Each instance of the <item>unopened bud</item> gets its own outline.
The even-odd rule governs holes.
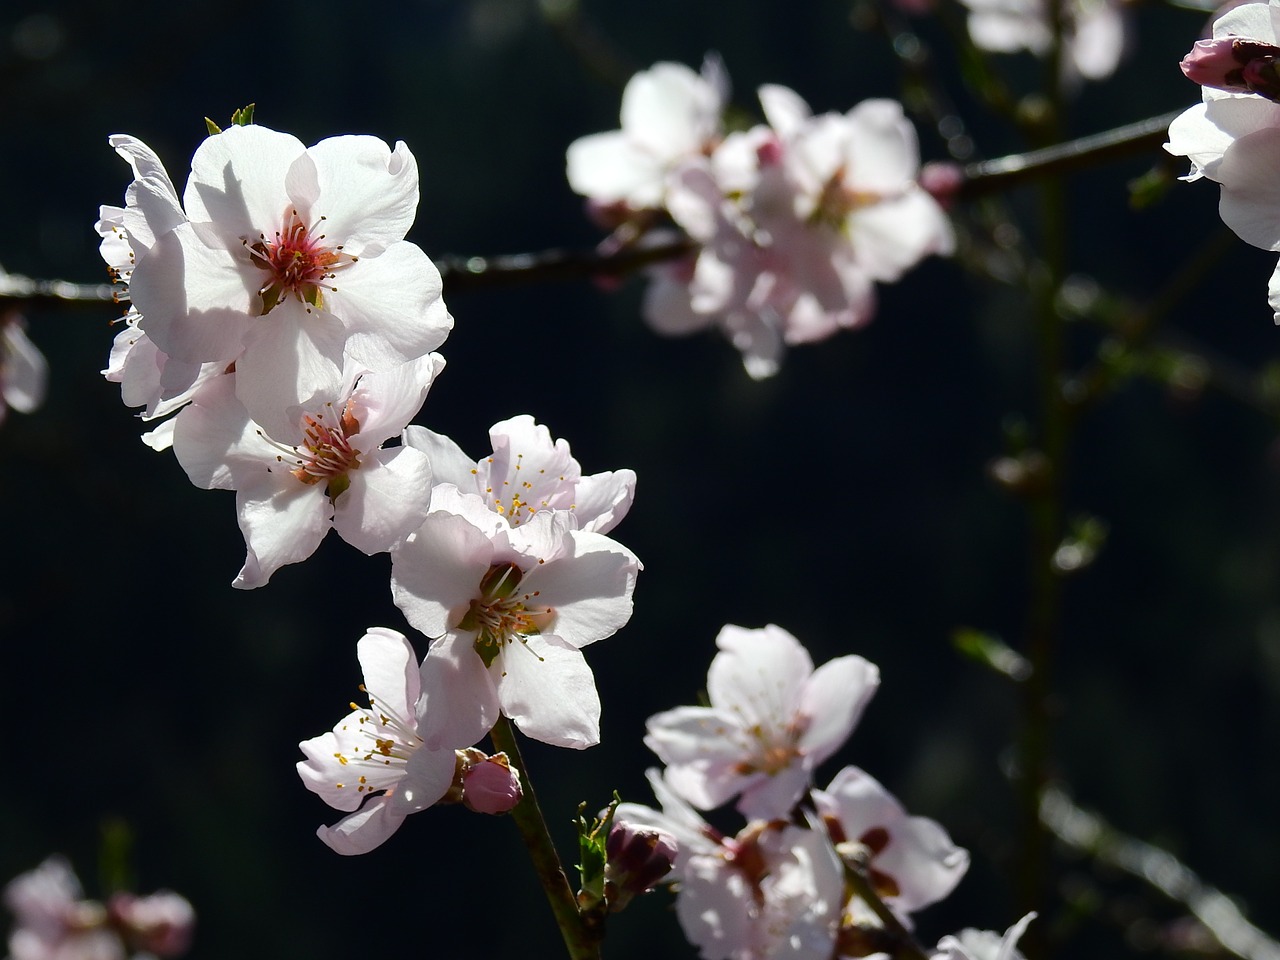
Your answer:
[[[1245,38],[1228,37],[1217,39],[1197,41],[1180,65],[1185,75],[1197,84],[1238,93],[1254,93],[1274,101],[1280,101],[1280,70],[1277,66],[1280,48],[1264,42]]]
[[[475,812],[497,815],[509,813],[523,797],[518,771],[511,769],[506,753],[499,753],[474,763],[463,773],[462,803],[469,809]]]
[[[163,958],[176,957],[188,952],[194,931],[195,914],[191,904],[177,893],[162,891],[145,897],[125,893],[115,894],[108,903],[107,910],[112,923],[121,933],[133,949]]]
[[[966,181],[963,168],[959,164],[948,161],[932,161],[924,165],[919,176],[919,184],[928,193],[945,209],[949,209],[954,203]]]
[[[624,908],[634,896],[648,891],[673,869],[678,847],[677,839],[670,833],[657,827],[643,826],[615,820],[606,842],[607,863],[605,868],[606,894],[610,911],[617,912]]]

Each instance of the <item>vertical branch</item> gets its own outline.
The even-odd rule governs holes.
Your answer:
[[[497,749],[506,753],[520,774],[523,797],[511,812],[532,859],[538,877],[559,927],[571,960],[599,960],[599,938],[584,923],[578,909],[577,902],[550,837],[510,721],[501,716],[490,734]]]

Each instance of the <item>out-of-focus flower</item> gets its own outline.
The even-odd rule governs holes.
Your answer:
[[[634,498],[636,474],[628,469],[583,476],[579,463],[572,457],[567,440],[553,440],[547,427],[536,423],[532,416],[521,415],[497,423],[488,430],[493,452],[477,461],[469,458],[451,438],[415,425],[405,429],[405,443],[426,453],[431,463],[435,484],[452,483],[461,493],[477,494],[513,527],[518,526],[542,510],[567,511],[580,529],[607,534],[626,514]]]
[[[1063,67],[1067,74],[1094,80],[1104,79],[1114,72],[1126,47],[1126,27],[1120,0],[1065,0],[1062,12],[1065,30]],[[1045,56],[1052,44],[1052,31],[1049,18],[1049,4],[1044,0],[961,0],[969,10],[968,29],[974,45],[985,50],[1004,53],[1026,50],[1037,56]]]
[[[631,618],[633,588],[640,563],[629,550],[602,534],[572,528],[572,520],[563,512],[541,511],[515,528],[476,495],[462,495],[446,483],[433,492],[432,511],[419,529],[392,550],[392,588],[394,601],[414,627],[435,640],[429,659],[439,650],[465,666],[465,679],[441,694],[448,703],[485,703],[511,718],[527,736],[549,743],[580,749],[598,743],[600,704],[593,675],[580,649],[613,634]]]
[[[280,440],[295,441],[299,412],[340,387],[346,357],[378,372],[424,356],[442,343],[453,323],[441,299],[440,273],[419,248],[403,239],[413,219],[418,199],[417,166],[403,142],[392,149],[375,137],[340,136],[306,147],[294,137],[259,126],[234,126],[205,140],[194,154],[181,220],[157,235],[140,256],[141,233],[130,225],[128,205],[122,220],[134,260],[128,279],[130,298],[141,316],[140,327],[170,364],[177,362],[199,371],[201,364],[236,365],[236,394],[255,421]],[[130,159],[138,173],[131,196],[140,196],[156,177],[143,176],[141,148]]]
[[[108,906],[84,898],[80,883],[66,861],[54,855],[33,870],[14,879],[4,888],[3,901],[16,919],[8,941],[9,960],[124,960],[131,950],[143,951],[148,955],[167,958],[179,956],[189,948],[196,918],[189,902],[175,893],[163,891],[144,897],[122,892],[113,896]]]
[[[162,891],[142,897],[127,893],[119,893],[110,898],[107,905],[108,916],[133,949],[162,958],[178,957],[188,951],[194,934],[195,914],[191,904],[183,897],[170,891]]]
[[[25,320],[12,310],[0,318],[0,423],[4,420],[6,411],[10,408],[22,413],[31,413],[43,403],[47,381],[47,361],[25,334]]]
[[[688,261],[660,268],[644,306],[645,318],[662,333],[683,333],[718,324],[742,353],[749,374],[761,378],[776,373],[784,345],[812,342],[869,321],[874,311],[874,282],[893,282],[926,255],[950,253],[955,243],[951,226],[938,204],[918,183],[919,163],[916,135],[896,101],[868,100],[844,114],[812,115],[807,103],[787,88],[766,85],[759,92],[768,125],[728,136],[710,157],[690,158],[668,177],[667,210],[700,248]]]
[[[962,931],[957,935],[941,938],[931,960],[1023,960],[1023,956],[1016,948],[1017,943],[1031,921],[1037,916],[1032,912],[1023,917],[1002,935],[994,932],[969,928]]]
[[[282,443],[253,421],[234,391],[240,372],[209,383],[192,404],[177,415],[174,431],[174,452],[196,486],[236,490],[238,521],[247,544],[247,560],[232,586],[249,589],[263,585],[280,566],[304,560],[312,554],[331,527],[349,543],[368,554],[387,551],[419,525],[429,510],[432,477],[427,455],[409,446],[382,447],[388,439],[398,436],[419,409],[444,360],[435,353],[377,374],[349,367],[346,386],[322,402],[318,400],[300,419],[305,430],[301,443]]]
[[[305,785],[333,807],[350,814],[335,825],[319,827],[318,836],[336,852],[346,855],[362,854],[378,846],[397,830],[407,815],[428,808],[441,799],[454,781],[456,749],[481,739],[493,722],[477,708],[462,708],[447,718],[442,715],[435,693],[452,682],[455,668],[444,656],[428,657],[420,667],[409,641],[395,630],[373,627],[356,644],[370,706],[364,709],[353,703],[351,712],[329,732],[299,744],[307,759],[296,764]]]
[[[813,790],[814,803],[838,849],[845,845],[855,845],[857,856],[866,869],[873,888],[883,901],[900,915],[910,914],[947,896],[967,871],[970,856],[965,850],[954,845],[942,826],[927,818],[908,815],[897,800],[871,776],[852,766],[840,771],[825,790]]]
[[[718,58],[709,55],[700,74],[679,63],[660,63],[632,77],[623,92],[620,130],[584,136],[570,144],[567,154],[567,175],[571,188],[599,207],[621,206],[625,212],[662,207],[666,195],[666,175],[685,159],[712,151],[721,137],[721,118],[728,95],[728,79]]]
[[[851,655],[832,660],[815,671],[811,657],[793,635],[774,625],[755,630],[730,625],[723,628],[716,641],[720,650],[711,663],[706,682],[710,707],[681,707],[655,715],[647,722],[646,744],[667,764],[666,779],[670,787],[698,808],[711,809],[738,795],[737,808],[750,819],[786,819],[811,782],[813,771],[845,742],[879,684],[879,670],[863,658]]]

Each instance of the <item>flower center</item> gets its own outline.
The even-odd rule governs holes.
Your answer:
[[[876,204],[884,199],[883,195],[870,191],[860,191],[851,189],[844,184],[845,169],[842,165],[824,185],[810,219],[816,223],[823,223],[838,230],[843,230],[847,218],[858,209]]]
[[[335,752],[333,756],[342,768],[353,767],[351,780],[334,783],[340,790],[353,783],[358,793],[389,788],[387,767],[404,765],[423,742],[417,733],[416,726],[406,718],[398,716],[393,710],[386,710],[370,695],[368,709],[362,708],[353,702],[349,704],[353,714],[343,728],[346,732],[352,723],[356,723],[358,749],[350,752]],[[357,772],[362,768],[368,771],[368,775]],[[362,692],[367,692],[363,683],[360,687]]]
[[[348,438],[358,433],[360,426],[349,400],[340,417],[334,417],[331,402],[322,412],[304,415],[305,432],[302,445],[292,446],[276,445],[287,454],[276,457],[279,462],[291,462],[296,465],[289,472],[304,484],[326,483],[329,497],[335,498],[350,486],[349,472],[361,467],[361,451],[352,446]]]
[[[266,315],[289,295],[310,307],[323,307],[323,290],[334,292],[337,288],[329,282],[337,276],[335,270],[359,259],[344,253],[342,244],[331,246],[325,243],[326,234],[315,232],[326,218],[321,216],[317,223],[309,226],[301,218],[297,210],[292,208],[285,218],[282,228],[269,240],[264,233],[249,248],[252,259],[267,275],[259,291],[262,304],[261,314]]]
[[[467,611],[458,623],[460,629],[477,632],[474,648],[487,667],[491,665],[505,645],[517,640],[523,643],[531,635],[537,635],[554,623],[555,615],[553,608],[536,603],[540,591],[522,592],[518,590],[523,574],[514,562],[492,565],[480,582],[480,596],[472,600]]]

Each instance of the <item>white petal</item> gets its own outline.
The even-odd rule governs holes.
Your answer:
[[[313,553],[329,529],[332,515],[332,507],[320,484],[306,485],[290,475],[269,474],[258,486],[237,490],[237,504],[240,528],[245,538],[248,551],[244,566],[232,585],[237,588],[248,589],[263,585],[280,566],[304,560]]]
[[[453,320],[441,297],[442,283],[438,270],[422,250],[412,243],[397,241],[376,257],[365,258],[338,272],[334,284],[337,289],[325,295],[326,307],[341,317],[349,336],[346,349],[351,356],[368,364],[373,369],[382,369],[424,356],[442,344],[452,328]]]
[[[490,669],[503,672],[497,686],[503,714],[511,718],[526,736],[549,744],[583,750],[599,742],[600,703],[592,672],[578,649],[556,636],[535,636],[508,645]]]
[[[344,245],[344,252],[362,257],[375,255],[404,238],[413,222],[419,198],[419,177],[416,162],[404,142],[398,142],[393,152],[384,141],[375,137],[348,135],[323,140],[308,149],[307,154],[314,161],[320,197],[313,212],[326,218],[322,232]]]
[[[429,637],[440,637],[450,628],[452,619],[463,615],[478,592],[480,582],[490,565],[494,547],[488,537],[465,518],[449,513],[438,512],[429,514],[412,538],[392,549],[392,591],[394,601],[414,627]]]
[[[430,459],[434,483],[450,483],[461,489],[474,492],[476,461],[468,457],[455,441],[448,437],[418,425],[410,425],[404,429],[403,443],[425,453]]]
[[[554,607],[556,614],[554,632],[572,645],[579,648],[612,635],[630,619],[632,608],[632,595],[639,563],[635,556],[623,546],[602,535],[583,531],[571,531],[569,535],[574,553],[529,571],[525,583],[541,592],[541,600]],[[531,523],[521,526],[521,530],[532,527]],[[539,514],[534,520],[547,515]]]
[[[344,540],[369,555],[388,551],[420,526],[429,511],[432,475],[427,455],[408,447],[397,447],[365,456],[359,468],[349,474],[350,486],[337,497],[334,503],[334,527]]]
[[[394,810],[391,796],[383,795],[372,799],[363,808],[331,826],[321,826],[317,831],[318,837],[337,853],[344,855],[356,855],[369,852],[385,842],[399,827],[403,822],[405,814]]]

